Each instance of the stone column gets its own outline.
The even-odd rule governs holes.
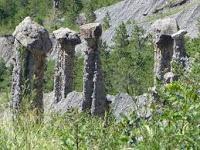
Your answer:
[[[14,109],[19,110],[21,102],[26,95],[32,96],[29,102],[32,110],[36,111],[37,114],[43,112],[43,81],[44,69],[45,59],[47,52],[51,49],[52,45],[49,36],[48,31],[38,24],[32,21],[30,17],[26,17],[16,28],[13,34],[15,41],[15,46],[16,56],[14,59],[13,79],[12,88],[12,96],[11,107]]]
[[[18,51],[17,52],[17,47],[18,47],[17,43],[13,44],[15,45],[14,49],[16,54],[15,53],[15,58],[13,58],[13,62],[12,62],[13,64],[12,79],[11,96],[12,94],[11,108],[13,108],[15,110],[19,110],[20,106],[21,99],[22,93],[22,86],[21,88],[22,82],[22,68],[21,68],[22,66],[20,62],[20,55]]]
[[[155,72],[154,79],[156,84],[157,80],[162,81],[163,81],[164,75],[171,70],[171,63],[173,52],[173,40],[171,36],[169,35],[165,35],[163,34],[159,36],[156,42],[156,48],[154,62],[154,74]]]
[[[93,115],[97,115],[102,116],[104,115],[106,110],[108,109],[108,105],[106,97],[105,88],[102,72],[101,66],[100,55],[98,49],[95,53],[96,57],[95,55],[95,69],[93,81],[94,83],[94,88],[92,98],[92,105],[91,112]]]
[[[174,61],[180,64],[184,67],[186,67],[188,58],[187,57],[187,56],[184,43],[184,35],[187,34],[187,31],[183,30],[180,30],[174,34],[172,34],[172,38],[174,39],[174,46],[173,57],[173,61]]]
[[[155,46],[154,57],[154,84],[156,87],[158,81],[159,82],[163,82],[165,73],[170,72],[171,68],[171,63],[170,63],[172,59],[173,51],[174,40],[173,39],[171,36],[173,33],[177,32],[178,28],[178,26],[176,20],[171,18],[163,18],[165,19],[160,19],[155,22],[152,26],[152,28],[154,39]]]
[[[74,74],[73,75],[74,69],[74,65],[75,51],[75,47],[76,45],[81,43],[81,41],[77,33],[67,28],[61,28],[53,32],[54,35],[57,41],[57,62],[55,72],[54,86],[55,98],[55,103],[59,102],[60,101],[67,96],[68,93],[72,92],[73,88],[73,84]]]
[[[107,107],[106,97],[105,92],[103,79],[101,69],[100,58],[99,54],[98,45],[99,39],[102,33],[102,26],[98,23],[90,23],[92,24],[87,24],[80,27],[80,32],[82,37],[86,40],[88,48],[85,52],[84,69],[84,74],[83,81],[84,83],[83,88],[84,100],[83,98],[82,109],[83,111],[90,110],[91,108],[91,113],[94,115],[102,115],[104,114]]]

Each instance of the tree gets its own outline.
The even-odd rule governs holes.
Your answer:
[[[122,23],[116,31],[116,35],[114,41],[115,45],[110,52],[105,50],[101,50],[102,53],[103,71],[104,69],[106,88],[109,94],[115,94],[121,92],[125,92],[131,95],[139,95],[145,92],[150,87],[153,85],[153,46],[151,42],[151,38],[148,36],[144,36],[144,30],[140,27],[132,23],[133,29],[130,39],[127,33],[126,24]],[[102,49],[108,49],[106,46]]]
[[[129,34],[128,36],[126,26],[124,22],[122,22],[122,23],[118,28],[117,30],[116,28],[116,33],[114,41],[115,44],[115,48],[123,48],[127,46],[128,46],[129,42],[128,37],[129,39]]]

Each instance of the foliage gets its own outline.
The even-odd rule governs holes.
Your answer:
[[[74,74],[74,90],[81,92],[83,89],[83,66],[84,66],[83,62],[84,60],[82,59],[85,59],[81,56],[77,55],[75,59],[75,63]]]
[[[164,101],[164,105],[158,114],[159,105],[152,106],[154,109],[153,117],[149,120],[139,119],[132,117],[124,119],[124,135],[128,137],[127,141],[131,147],[136,147],[139,149],[200,149],[200,144],[199,146],[200,140],[199,136],[200,132],[199,129],[200,117],[200,113],[199,111],[200,107],[199,100],[200,102],[200,97],[197,93],[197,89],[192,85],[187,84],[180,82],[175,82],[177,83],[170,84],[161,90],[162,94],[160,99]]]
[[[106,88],[109,93],[115,94],[119,92],[125,92],[131,95],[138,95],[144,93],[147,89],[153,85],[153,48],[150,36],[144,36],[144,30],[138,26],[133,23],[133,29],[131,37],[127,34],[126,26],[123,22],[116,31],[116,36],[114,40],[115,46],[111,50],[111,52],[105,50],[101,50],[102,54],[102,59],[104,74],[106,82]],[[102,46],[102,49],[106,49],[107,45],[106,47],[105,42]]]
[[[116,139],[118,139],[121,137],[120,132],[117,125],[113,123],[113,118],[107,118],[103,120],[97,118],[92,118],[86,114],[80,114],[75,111],[71,111],[73,112],[66,113],[63,117],[55,115],[49,116],[52,119],[49,119],[43,123],[39,124],[34,123],[32,119],[32,113],[25,114],[19,117],[19,119],[15,121],[13,125],[9,121],[5,121],[0,123],[0,147],[4,149],[65,149],[101,149],[112,148],[116,149],[120,147],[121,141]],[[105,124],[109,124],[109,126]]]
[[[55,61],[53,60],[48,60],[48,62],[46,64],[44,76],[44,92],[47,92],[45,93],[53,91],[54,85],[54,74],[55,68],[54,70],[55,66]]]
[[[4,0],[0,0],[0,13],[0,18],[1,22],[0,24],[1,32],[0,34],[9,34],[14,30],[16,25],[23,20],[26,16],[30,16],[34,18],[38,23],[43,24],[45,18],[50,11],[52,6],[51,1],[47,0],[43,0],[37,1],[39,0],[19,0],[15,1],[11,0],[6,1]]]
[[[36,22],[43,25],[48,29],[54,30],[62,26],[67,26],[73,29],[77,29],[76,26],[74,22],[77,16],[80,12],[85,12],[88,19],[88,23],[94,21],[95,17],[94,12],[95,10],[104,6],[107,6],[119,1],[120,0],[86,0],[88,1],[82,0],[61,0],[59,10],[57,15],[54,14],[53,5],[53,0],[52,1],[46,0],[15,0],[17,1],[11,0],[0,0],[0,27],[1,29],[0,34],[11,34],[15,28],[15,26],[21,22],[26,16],[30,16],[33,17]],[[64,22],[59,23],[59,18],[64,18]]]

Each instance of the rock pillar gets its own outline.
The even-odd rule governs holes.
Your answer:
[[[44,71],[45,59],[47,52],[51,49],[52,45],[49,36],[48,31],[38,24],[32,21],[30,17],[26,17],[16,28],[13,34],[15,40],[14,42],[16,55],[14,59],[13,58],[14,64],[12,84],[12,92],[11,107],[16,110],[19,110],[21,102],[26,95],[31,97],[31,101],[25,103],[31,103],[31,108],[37,112],[43,112],[43,79]]]
[[[173,61],[174,61],[180,64],[181,65],[183,66],[181,67],[186,67],[188,59],[185,48],[184,41],[184,35],[187,34],[187,31],[183,30],[179,30],[179,31],[173,34],[172,33],[172,37],[174,40],[174,46],[173,57]]]
[[[75,48],[76,45],[81,43],[81,41],[77,33],[67,28],[61,28],[53,32],[54,35],[57,41],[57,62],[55,72],[54,86],[54,90],[55,94],[54,95],[55,99],[54,102],[56,103],[60,101],[67,96],[68,93],[72,92],[73,88],[73,82],[74,74],[73,76],[74,68]]]
[[[166,73],[171,71],[171,62],[173,54],[174,41],[172,37],[170,36],[174,33],[177,32],[178,28],[178,26],[176,20],[171,18],[164,18],[166,19],[161,19],[156,21],[152,26],[154,38],[155,47],[154,56],[154,85],[157,85],[158,82],[163,82],[164,78],[164,76]]]
[[[84,70],[84,76],[83,81],[84,79],[83,91],[84,97],[82,105],[82,109],[83,111],[91,109],[91,113],[94,115],[98,115],[100,116],[104,114],[107,108],[107,104],[105,90],[100,61],[99,48],[98,50],[99,39],[102,33],[102,26],[98,23],[90,23],[92,24],[87,24],[80,27],[80,32],[82,37],[86,40],[88,47],[86,51],[85,50]]]
[[[162,34],[162,35],[158,37],[156,44],[155,58],[154,63],[155,82],[157,82],[157,80],[162,81],[163,81],[163,76],[164,78],[165,73],[169,72],[171,69],[171,63],[173,52],[173,40],[171,36],[170,35],[166,35]]]

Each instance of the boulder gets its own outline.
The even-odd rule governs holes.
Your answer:
[[[173,82],[175,80],[175,76],[173,72],[167,72],[164,76],[164,83],[167,84]]]
[[[138,109],[137,108],[134,98],[129,95],[126,93],[121,93],[117,95],[116,96],[113,103],[112,102],[111,107],[113,114],[117,120],[120,120],[123,116],[127,116],[134,111]]]
[[[51,106],[51,109],[50,110],[54,112],[56,112],[62,114],[63,114],[72,109],[76,109],[80,110],[81,109],[81,105],[83,98],[82,92],[78,92],[74,91],[70,93],[69,93],[66,98],[61,100],[61,101],[57,103],[53,103]]]

